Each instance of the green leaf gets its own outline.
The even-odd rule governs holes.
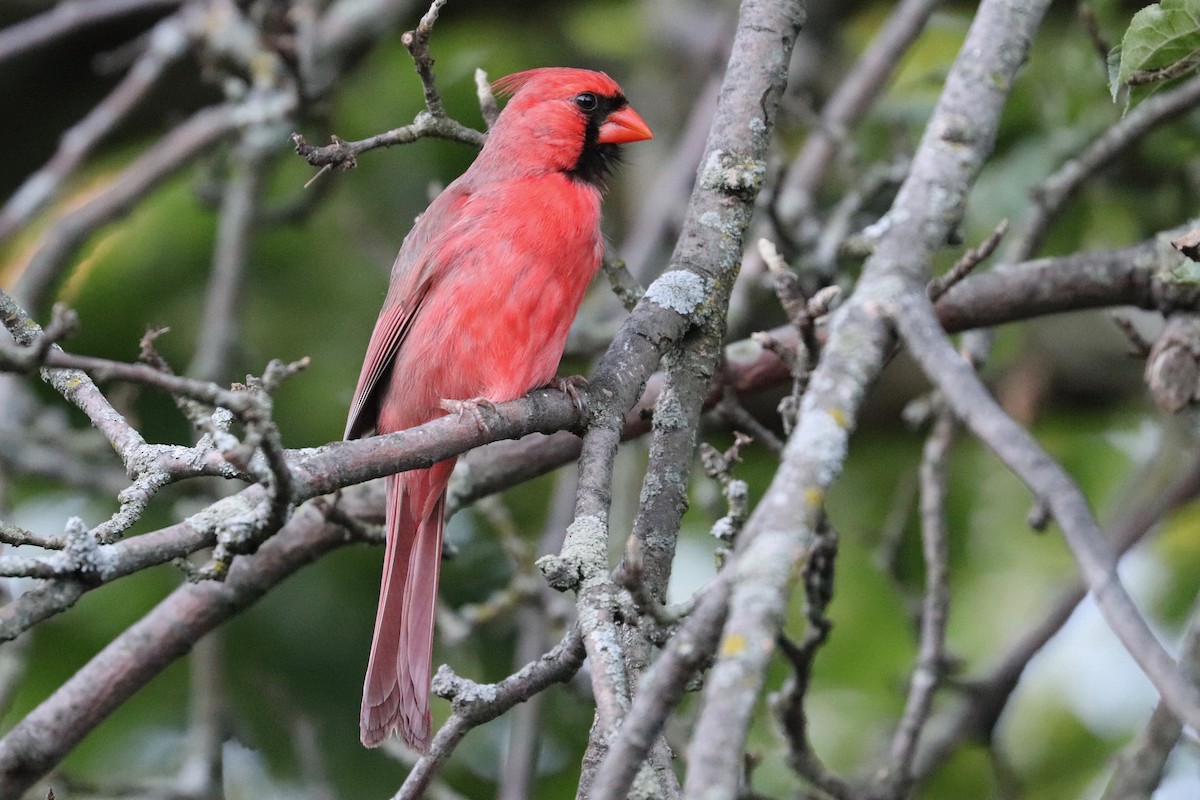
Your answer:
[[[1107,69],[1112,99],[1115,103],[1121,94],[1124,87],[1120,79],[1120,73],[1122,58],[1124,53],[1122,45],[1118,44],[1110,50],[1107,60]]]
[[[1143,78],[1146,74],[1178,66],[1184,68],[1195,64],[1200,56],[1200,0],[1163,0],[1137,12],[1132,19],[1121,43],[1110,55],[1109,65],[1111,89],[1115,100],[1122,88],[1128,86],[1131,78]]]

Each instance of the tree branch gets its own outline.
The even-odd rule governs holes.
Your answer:
[[[888,215],[891,220],[852,295],[833,316],[828,341],[804,397],[796,429],[790,437],[781,466],[746,526],[747,545],[737,573],[720,656],[707,681],[702,709],[691,740],[685,796],[691,800],[713,792],[731,797],[737,790],[741,757],[750,713],[761,686],[798,566],[808,552],[827,488],[842,469],[848,438],[867,385],[877,375],[895,340],[879,305],[894,295],[898,281],[917,280],[924,284],[930,255],[942,246],[961,212],[968,191],[994,141],[1001,109],[1046,7],[1046,0],[983,1],[949,77],[908,176]]]
[[[258,599],[287,576],[332,549],[352,541],[340,527],[327,522],[320,508],[311,504],[296,513],[289,525],[255,554],[237,562],[224,582],[189,583],[179,588],[110,643],[55,692],[12,727],[0,741],[0,796],[18,797],[65,756],[91,730],[171,662],[188,652],[198,639]]]
[[[123,121],[157,83],[167,68],[186,53],[190,26],[195,24],[197,15],[181,12],[160,21],[149,34],[149,45],[118,85],[80,121],[63,133],[56,151],[45,165],[26,179],[0,210],[0,243],[25,225],[55,196],[61,186],[97,145]],[[67,6],[79,6],[79,3],[65,3],[56,7],[55,12]],[[0,40],[11,32],[11,28],[0,33]],[[89,6],[100,7],[106,3],[91,2]],[[182,0],[176,1],[159,5],[180,4]],[[136,5],[148,6],[148,2],[143,0]],[[4,45],[0,42],[0,62]]]
[[[89,26],[127,15],[167,9],[183,4],[186,0],[68,0],[58,4],[48,11],[10,26],[0,32],[0,63],[46,45]]]
[[[1116,570],[1115,554],[1095,523],[1084,496],[1066,472],[1038,444],[1027,431],[1005,414],[964,359],[954,350],[937,321],[926,296],[908,292],[901,296],[896,306],[894,320],[911,353],[966,425],[1018,476],[1051,511],[1105,620],[1172,710],[1183,721],[1200,731],[1200,690],[1183,678],[1175,663],[1160,644],[1121,583]]]

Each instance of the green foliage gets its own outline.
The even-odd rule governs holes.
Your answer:
[[[1163,0],[1138,11],[1133,17],[1120,44],[1111,51],[1108,62],[1112,97],[1115,101],[1123,90],[1147,83],[1157,84],[1168,77],[1177,77],[1184,72],[1191,72],[1200,59],[1200,4],[1195,0]],[[1153,89],[1134,89],[1139,99]]]

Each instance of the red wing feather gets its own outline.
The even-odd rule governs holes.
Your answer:
[[[465,206],[471,195],[471,188],[460,179],[447,188],[420,217],[404,241],[392,269],[389,291],[372,334],[351,405],[345,433],[345,439],[357,438],[375,427],[380,393],[386,389],[387,374],[430,289],[441,273],[429,257],[428,249],[432,241],[454,226],[461,217]]]
[[[344,439],[357,438],[375,426],[379,396],[386,382],[385,377],[399,348],[414,320],[428,291],[427,282],[413,303],[384,305],[370,340],[350,409]]]

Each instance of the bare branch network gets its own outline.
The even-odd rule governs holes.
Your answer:
[[[819,41],[837,16],[837,3],[743,0],[736,20],[671,20],[681,41],[716,40],[692,65],[701,86],[645,203],[634,206],[627,248],[613,246],[604,267],[618,302],[588,304],[572,335],[571,354],[594,364],[578,402],[552,387],[497,406],[485,429],[457,414],[391,435],[291,449],[281,399],[318,360],[270,360],[258,373],[230,383],[253,329],[247,287],[267,231],[282,224],[322,225],[337,171],[373,169],[365,153],[434,137],[479,148],[487,134],[452,117],[435,77],[433,54],[455,8],[442,0],[423,10],[408,0],[100,0],[64,2],[0,31],[0,66],[102,27],[139,20],[147,28],[123,54],[122,75],[0,206],[0,322],[0,642],[0,710],[21,690],[34,636],[94,591],[122,592],[130,577],[167,563],[179,566],[179,584],[51,691],[9,714],[0,741],[0,798],[66,796],[74,780],[59,767],[80,743],[171,664],[192,653],[187,752],[178,772],[122,792],[143,797],[222,798],[230,710],[223,698],[222,626],[299,570],[347,544],[381,542],[382,492],[374,479],[465,454],[449,496],[450,514],[472,505],[497,533],[512,580],[483,600],[440,612],[438,632],[450,649],[499,620],[516,627],[515,664],[481,683],[441,665],[432,687],[451,706],[425,755],[392,752],[406,767],[396,798],[463,797],[446,773],[469,732],[503,716],[510,722],[494,788],[505,799],[537,796],[540,704],[562,683],[595,708],[575,783],[582,799],[763,797],[754,781],[764,712],[799,797],[898,800],[919,795],[955,755],[982,741],[1004,763],[994,732],[1025,670],[1088,596],[1160,699],[1106,776],[1108,798],[1150,797],[1186,731],[1200,731],[1200,615],[1194,611],[1177,651],[1164,644],[1118,572],[1118,559],[1200,494],[1194,415],[1200,398],[1200,282],[1195,264],[1198,221],[1181,212],[1121,246],[1043,256],[1051,234],[1092,182],[1200,106],[1200,79],[1192,63],[1158,71],[1164,89],[1080,136],[1011,219],[989,218],[987,235],[935,278],[932,267],[952,249],[986,168],[1044,23],[1048,0],[982,0],[919,138],[882,157],[857,148],[939,2],[898,1],[864,50],[816,96]],[[827,499],[846,464],[871,388],[900,353],[929,386],[906,413],[927,435],[910,483],[895,479],[901,510],[882,558],[912,616],[912,662],[876,758],[849,771],[826,763],[823,725],[812,704],[833,622],[843,530]],[[1167,446],[1129,483],[1150,488],[1103,523],[1078,482],[979,376],[992,354],[991,328],[1077,310],[1137,308],[1161,322],[1153,334],[1124,321],[1156,406],[1182,420],[1191,455],[1165,484],[1153,473]],[[190,363],[176,372],[152,329],[132,362],[74,352],[71,339],[93,323],[55,300],[101,233],[131,224],[161,189],[197,165],[212,178],[200,198],[216,208],[210,271]],[[991,666],[964,680],[949,623],[954,592],[953,458],[969,433],[1028,488],[1032,523],[1061,532],[1079,576],[1037,619],[1013,621],[1020,634]],[[333,135],[334,107],[363,54],[415,20],[400,40],[412,59],[423,106],[410,123],[355,142]],[[95,191],[77,193],[85,171],[178,71],[196,69],[206,98],[131,155]],[[688,597],[670,599],[667,590],[698,484],[719,499],[709,524],[716,572]],[[26,487],[45,480],[77,493],[117,500],[107,519],[67,518],[55,530],[13,523]],[[531,545],[498,493],[561,469],[540,541]],[[182,443],[157,444],[127,401],[131,388],[169,397],[194,435]],[[913,508],[920,580],[907,590],[899,577],[905,522]],[[288,143],[317,172],[279,206],[273,175],[297,168]],[[472,83],[485,127],[498,107],[481,68]],[[160,526],[177,486],[199,504]],[[633,484],[620,443],[647,440]],[[754,486],[742,458],[767,459],[769,481]],[[1073,35],[1090,48],[1100,33],[1094,14]],[[327,775],[312,773],[309,788],[334,797]],[[69,404],[95,431],[55,416]]]

